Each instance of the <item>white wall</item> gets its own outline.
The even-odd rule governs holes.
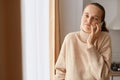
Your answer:
[[[112,49],[113,53],[113,57],[112,55],[113,62],[120,62],[120,30],[110,30],[110,33],[112,41],[112,47],[113,51]]]
[[[110,30],[110,34],[112,42],[112,62],[120,62],[120,30]],[[119,75],[118,77],[115,77],[114,75],[113,80],[120,80],[120,79]]]
[[[75,31],[79,31],[80,27],[80,21],[82,13],[83,5],[83,0],[59,0],[59,4],[60,14],[60,32],[61,38],[60,36],[61,40],[61,44],[64,38],[67,33]]]

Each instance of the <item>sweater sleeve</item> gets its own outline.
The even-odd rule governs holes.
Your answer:
[[[56,73],[55,74],[55,80],[65,80],[66,68],[66,62],[65,58],[66,50],[66,39],[65,39],[62,45],[59,56],[56,63],[55,68]]]
[[[89,63],[91,73],[96,80],[109,80],[109,76],[111,63],[112,51],[111,45],[111,41],[110,36],[107,35],[102,43],[102,45],[100,51],[98,51],[95,47],[95,46],[92,47],[87,49],[87,55]]]

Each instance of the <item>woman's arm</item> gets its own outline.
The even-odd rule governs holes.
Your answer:
[[[109,35],[107,35],[102,43],[102,45],[100,51],[98,52],[96,48],[94,47],[96,46],[92,46],[87,49],[87,55],[89,63],[91,74],[96,78],[94,79],[101,80],[108,80],[109,79],[109,75],[111,62],[112,55],[111,40]]]
[[[66,62],[65,58],[66,50],[66,41],[65,39],[62,45],[60,53],[55,66],[55,73],[56,71],[55,76],[55,80],[65,80],[66,68]]]

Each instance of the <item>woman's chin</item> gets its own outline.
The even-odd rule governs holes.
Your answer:
[[[92,32],[91,31],[87,29],[83,29],[84,32],[88,33]]]

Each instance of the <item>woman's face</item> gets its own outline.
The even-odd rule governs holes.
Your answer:
[[[81,28],[86,32],[90,33],[91,31],[91,26],[96,27],[96,23],[97,24],[99,25],[101,21],[102,15],[102,10],[94,5],[89,5],[84,9],[81,21]]]

